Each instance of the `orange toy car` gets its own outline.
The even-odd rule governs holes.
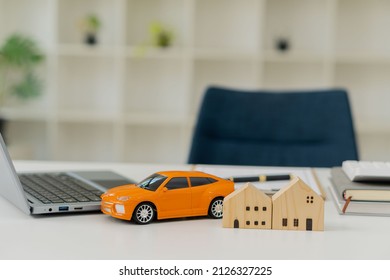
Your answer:
[[[153,174],[137,184],[133,184],[116,187],[111,189],[101,196],[102,200],[101,208],[102,212],[116,218],[127,220],[132,220],[139,224],[148,224],[156,218],[161,219],[196,216],[203,216],[208,215],[214,218],[222,218],[223,198],[234,191],[234,182],[212,175],[197,171],[165,171]]]

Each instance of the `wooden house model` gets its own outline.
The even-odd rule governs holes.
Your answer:
[[[223,207],[223,227],[239,228],[271,229],[272,213],[272,202],[270,197],[255,187],[254,185],[247,183],[241,188],[237,190],[225,197]]]
[[[288,185],[280,190],[272,196],[273,211],[272,224],[272,229],[303,230],[311,230],[322,231],[324,228],[324,199],[314,191],[298,177],[295,177]]]
[[[270,197],[253,185],[249,183],[225,197],[223,207],[223,219],[222,221],[223,227],[234,228],[247,228],[266,229],[322,231],[324,228],[324,199],[314,191],[297,176],[288,183],[289,184]]]

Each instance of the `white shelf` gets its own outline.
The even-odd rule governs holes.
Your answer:
[[[0,34],[0,39],[2,43],[8,35],[15,32],[22,32],[34,37],[39,42],[43,48],[48,49],[55,43],[55,32],[53,23],[56,19],[55,13],[53,13],[56,1],[46,0],[36,0],[33,4],[28,1],[22,0],[18,0],[14,1],[10,0],[1,0],[0,21],[1,19]]]
[[[58,134],[55,150],[55,157],[61,160],[68,161],[79,160],[82,158],[87,161],[116,161],[116,143],[114,137],[114,128],[111,124],[103,123],[97,123],[83,122],[79,121],[78,123],[58,123]]]
[[[389,52],[385,53],[368,53],[360,51],[350,51],[347,53],[339,53],[335,55],[335,61],[338,63],[362,64],[364,65],[369,64],[390,64],[390,56]]]
[[[67,111],[59,112],[57,115],[57,121],[60,122],[86,123],[112,123],[114,124],[116,122],[121,121],[121,116],[117,114],[113,113],[90,111],[78,111],[72,110],[72,111],[65,112]]]
[[[119,106],[118,101],[120,83],[119,78],[119,70],[115,58],[105,56],[93,57],[88,56],[76,57],[73,56],[65,57],[60,56],[58,60],[58,89],[57,87],[58,95],[58,112],[72,110],[79,111],[83,110],[89,112],[95,112],[112,113],[117,111]]]
[[[187,106],[189,75],[189,62],[185,59],[159,59],[144,58],[140,59],[130,59],[127,64],[126,68],[124,106],[124,111],[132,113],[148,113],[152,114],[169,112],[171,114],[183,115],[188,112]]]
[[[174,40],[174,46],[185,47],[191,46],[192,34],[192,18],[191,14],[192,0],[127,0],[126,28],[126,43],[129,45],[135,45],[150,44],[149,30],[151,23],[156,22],[161,23],[173,32]]]
[[[389,26],[390,22],[390,2],[381,0],[372,0],[368,1],[362,0],[340,0],[338,3],[337,22],[338,26],[335,36],[335,48],[337,52],[343,52],[347,53],[351,51],[372,54],[378,53],[383,54],[388,53],[390,48],[390,39],[386,26]]]
[[[44,122],[50,117],[49,113],[41,110],[35,110],[27,109],[29,110],[24,110],[17,108],[11,108],[7,107],[9,108],[2,108],[1,111],[1,116],[6,119],[8,120],[29,121],[27,120],[36,121],[40,121]]]
[[[82,21],[85,16],[91,14],[96,14],[100,19],[102,23],[101,32],[99,32],[98,41],[99,45],[106,47],[109,46],[114,46],[119,44],[121,35],[120,32],[122,29],[121,23],[118,19],[121,15],[121,7],[120,5],[121,1],[115,0],[111,1],[99,0],[85,0],[81,1],[75,0],[57,0],[57,11],[51,11],[59,17],[55,19],[56,26],[58,26],[57,39],[59,44],[78,44],[84,41],[81,25],[82,27]]]
[[[143,125],[148,126],[153,125],[172,126],[187,127],[191,128],[191,124],[194,123],[195,118],[187,115],[167,114],[162,114],[134,113],[128,113],[124,115],[125,123],[129,125]]]
[[[100,45],[94,46],[90,46],[83,44],[60,44],[57,48],[57,53],[59,56],[66,57],[113,57],[120,56],[123,48],[116,46],[104,46]]]
[[[336,84],[348,84],[351,95],[351,100],[358,129],[362,127],[367,131],[370,127],[374,127],[373,131],[381,130],[384,131],[388,131],[388,127],[389,113],[388,108],[390,85],[388,78],[390,74],[390,64],[377,63],[367,63],[363,64],[347,63],[344,64],[340,63],[335,68]]]
[[[125,137],[127,140],[124,146],[124,156],[128,161],[144,163],[152,162],[163,163],[168,161],[171,162],[179,162],[183,160],[183,156],[188,157],[188,150],[189,134],[186,128],[178,126],[172,126],[171,124],[161,127],[161,124],[158,123],[153,125],[142,125],[144,124],[126,126]]]
[[[196,49],[209,48],[217,50],[234,50],[238,49],[247,52],[257,52],[260,42],[259,22],[260,4],[263,1],[251,0],[243,0],[239,1],[225,0],[216,0],[212,1],[204,0],[195,1],[195,18],[194,46]]]
[[[283,90],[294,89],[296,90],[303,89],[324,88],[332,86],[326,78],[326,68],[324,63],[318,62],[308,62],[304,61],[296,62],[277,62],[266,62],[263,69],[264,83],[264,88],[275,89],[285,89]]]
[[[322,53],[306,51],[293,50],[284,53],[276,50],[272,50],[263,52],[263,60],[266,62],[271,62],[281,63],[279,62],[288,63],[290,62],[295,63],[308,63],[306,62],[323,63],[327,62],[333,57],[328,53]]]
[[[1,113],[10,120],[9,140],[20,152],[15,155],[33,159],[127,161],[186,163],[193,128],[203,93],[208,86],[213,85],[251,90],[311,89],[327,87],[345,87],[349,92],[357,130],[362,140],[361,150],[364,158],[374,158],[381,146],[387,152],[385,141],[374,141],[375,136],[388,135],[390,114],[388,107],[390,100],[390,40],[386,26],[390,26],[390,0],[120,0],[34,0],[0,0],[0,38],[2,42],[10,33],[21,32],[33,36],[48,56],[40,72],[46,88],[42,96],[28,104],[13,99]],[[93,46],[86,45],[79,25],[82,18],[91,13],[97,14],[102,22],[102,28],[98,35],[98,44]],[[174,31],[173,44],[166,48],[152,47],[149,31],[151,22],[159,22]],[[276,42],[286,38],[288,45],[286,51],[279,50]],[[390,152],[383,156],[390,158]]]
[[[245,51],[239,48],[235,49],[228,49],[206,48],[199,48],[194,50],[194,56],[196,59],[211,60],[221,60],[225,61],[238,60],[238,61],[243,60],[260,60],[258,52],[254,51]]]
[[[292,49],[302,53],[309,52],[326,53],[330,51],[332,35],[331,25],[332,1],[326,0],[291,0],[289,1],[281,0],[266,1],[266,8],[265,17],[266,15],[264,34],[264,48],[268,50],[274,49],[278,39],[283,38],[288,40]]]

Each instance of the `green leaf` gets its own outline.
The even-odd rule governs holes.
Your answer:
[[[42,54],[34,40],[27,36],[19,34],[13,34],[6,39],[4,43],[0,47],[0,93],[0,107],[9,95],[14,95],[22,99],[31,98],[39,95],[42,90],[42,85],[39,79],[34,74],[35,67],[44,60],[43,52]]]
[[[37,64],[43,60],[44,56],[39,50],[35,42],[31,39],[25,36],[18,34],[16,34],[9,37],[1,47],[0,50],[0,54],[1,58],[0,63],[4,63],[10,66],[21,67],[29,67],[33,65]]]
[[[40,81],[33,73],[29,72],[28,72],[23,80],[18,84],[14,85],[11,91],[11,93],[21,98],[29,98],[39,96],[42,89],[42,85]]]

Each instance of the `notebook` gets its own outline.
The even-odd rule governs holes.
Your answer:
[[[64,171],[40,173],[25,173],[17,174],[1,134],[0,135],[0,195],[27,214],[41,214],[66,213],[92,211],[100,211],[100,195],[110,188],[121,185],[134,183],[134,181],[109,170],[75,171]]]
[[[336,207],[340,214],[353,215],[367,215],[386,216],[390,216],[390,202],[385,202],[382,200],[378,201],[360,200],[347,200],[345,197],[345,190],[348,189],[351,184],[357,184],[350,181],[348,177],[344,173],[341,167],[335,167],[331,169],[331,177],[330,179],[332,184],[330,185],[329,189]],[[368,188],[366,185],[366,189]]]
[[[342,168],[338,167],[333,167],[331,170],[331,180],[336,191],[339,196],[346,200],[349,198],[353,201],[375,201],[390,202],[390,182],[381,182],[377,181],[367,182],[354,182],[349,179],[347,175]]]

